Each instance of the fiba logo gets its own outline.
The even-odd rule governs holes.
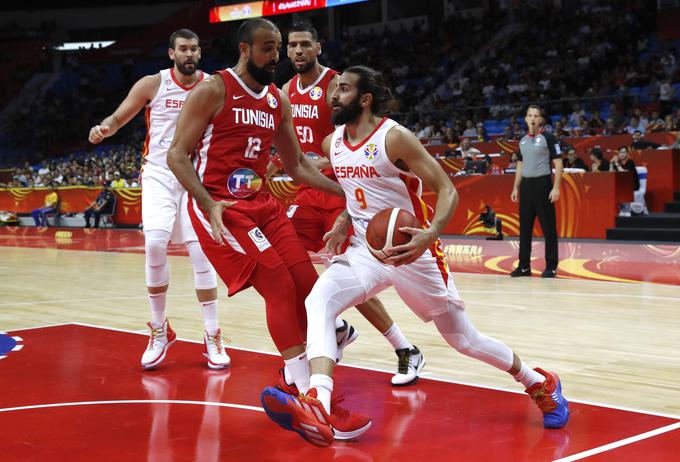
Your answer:
[[[273,109],[276,109],[278,105],[278,102],[276,98],[271,93],[267,93],[266,97],[268,105]]]
[[[235,170],[229,177],[227,181],[227,187],[229,192],[233,197],[240,198],[245,198],[259,191],[262,185],[262,179],[253,171],[250,169],[244,168]]]
[[[365,155],[368,160],[374,160],[374,159],[378,154],[378,150],[377,146],[373,143],[370,143],[365,147],[364,152]]]
[[[317,86],[316,86],[310,90],[310,98],[315,101],[320,99],[323,95],[323,91],[321,87]]]

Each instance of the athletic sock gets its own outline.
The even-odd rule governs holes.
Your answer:
[[[393,323],[391,327],[383,334],[387,340],[388,340],[395,350],[406,349],[404,348],[412,349],[413,345],[409,342],[407,340],[396,323]]]
[[[333,387],[333,379],[327,375],[319,374],[313,374],[310,378],[310,388],[315,388],[317,392],[317,398],[322,404],[324,408],[329,415],[331,414],[330,406]]]
[[[151,310],[151,323],[154,328],[158,328],[162,327],[166,319],[166,298],[167,292],[161,292],[163,293],[152,294],[148,294]]]
[[[306,353],[306,352],[290,359],[284,360],[285,365],[284,372],[284,378],[289,385],[290,381],[294,382],[300,393],[306,393],[310,385],[310,377],[309,364]]]
[[[213,300],[211,301],[199,302],[199,305],[201,308],[205,329],[209,336],[213,336],[216,334],[218,327],[218,316],[217,312],[218,306],[218,300]]]
[[[538,383],[542,383],[546,378],[534,370],[530,368],[523,362],[521,362],[521,367],[519,372],[513,376],[516,381],[520,382],[528,389],[532,385]]]

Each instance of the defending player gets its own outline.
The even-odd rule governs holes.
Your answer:
[[[192,262],[196,292],[204,321],[205,331],[204,340],[209,367],[215,369],[226,368],[230,363],[230,359],[223,347],[217,312],[218,307],[215,272],[201,248],[186,211],[187,194],[168,167],[166,160],[167,152],[173,137],[180,110],[190,92],[204,77],[204,73],[198,69],[201,53],[198,35],[187,29],[180,29],[171,33],[168,54],[174,64],[172,68],[163,70],[156,74],[143,77],[134,85],[116,111],[90,130],[89,141],[94,144],[100,143],[103,139],[112,136],[132,119],[142,108],[146,106],[147,135],[142,154],[144,163],[140,177],[142,186],[142,216],[145,240],[146,282],[151,309],[151,320],[148,324],[151,331],[147,348],[141,358],[142,367],[150,369],[164,361],[168,347],[176,340],[176,335],[170,326],[166,317],[166,296],[169,284],[169,268],[167,262],[167,248],[169,241],[185,244]]]
[[[289,32],[287,52],[296,74],[282,89],[290,99],[292,111],[292,119],[300,146],[312,164],[328,177],[335,180],[328,158],[323,155],[321,145],[325,137],[333,132],[335,127],[331,122],[331,96],[337,85],[338,76],[337,72],[321,65],[317,59],[321,52],[316,29],[308,22],[295,22]],[[287,213],[306,250],[318,253],[324,246],[323,236],[331,228],[339,214],[346,209],[344,198],[324,193],[302,184]],[[396,323],[391,318],[380,301],[374,297],[357,306],[362,315],[390,342],[398,358],[398,370],[391,380],[393,386],[406,386],[416,381],[425,364],[425,359],[419,349],[408,342]],[[352,326],[338,317],[336,321],[336,342],[348,344],[355,340],[358,335]],[[273,170],[271,164],[267,170]]]
[[[266,19],[256,18],[245,21],[238,31],[240,57],[236,67],[220,71],[197,86],[184,105],[168,157],[168,164],[190,195],[189,214],[203,249],[232,295],[251,285],[264,297],[269,332],[297,389],[304,394],[309,384],[309,368],[305,350],[306,326],[305,300],[318,276],[280,203],[268,193],[264,184],[271,143],[276,144],[287,172],[296,180],[342,197],[342,188],[315,169],[302,154],[292,126],[290,103],[287,97],[272,84],[278,59],[281,35],[277,27]],[[363,425],[367,419],[335,407],[329,417],[337,428],[350,432]],[[194,152],[193,167],[188,155]],[[335,332],[335,322],[330,328]]]
[[[444,339],[459,352],[487,363],[510,374],[524,386],[543,413],[545,428],[560,428],[566,424],[569,416],[567,401],[562,397],[559,377],[554,373],[530,368],[506,345],[477,331],[468,318],[440,248],[439,234],[451,217],[458,203],[458,194],[445,173],[411,132],[390,119],[380,116],[392,94],[384,85],[381,74],[369,67],[355,66],[345,70],[333,95],[333,121],[340,125],[324,143],[324,152],[329,154],[336,175],[348,198],[347,207],[356,234],[345,254],[335,257],[332,265],[320,277],[306,301],[308,316],[308,353],[311,371],[310,388],[305,396],[294,397],[272,387],[263,390],[262,401],[269,416],[285,428],[316,428],[316,432],[297,432],[310,443],[318,444],[318,436],[333,428],[327,417],[330,407],[336,350],[333,320],[345,310],[392,285],[408,306],[425,322],[432,320]],[[408,244],[395,247],[391,265],[381,263],[369,253],[365,240],[366,225],[377,212],[390,207],[402,208],[416,215],[425,225],[424,229],[400,228],[413,236]],[[340,219],[328,237],[327,247],[334,253],[345,238],[348,221]],[[420,196],[423,183],[437,195],[436,212],[433,217]],[[359,189],[364,201],[352,200]],[[358,437],[370,424],[354,433]]]

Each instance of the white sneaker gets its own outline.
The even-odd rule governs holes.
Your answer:
[[[147,348],[141,359],[141,363],[142,367],[149,369],[153,368],[160,364],[165,358],[168,349],[176,340],[176,335],[170,326],[167,319],[160,328],[154,328],[150,322],[147,325],[151,331]]]
[[[226,352],[222,342],[221,330],[218,328],[214,336],[209,336],[206,331],[204,334],[204,342],[206,349],[204,355],[208,360],[208,367],[211,369],[222,369],[228,367],[232,361]]]
[[[344,349],[358,338],[358,332],[347,321],[343,320],[343,327],[336,329],[336,337],[338,350],[336,362],[339,362],[342,358]]]
[[[398,357],[398,372],[392,377],[391,382],[393,386],[404,386],[412,384],[416,382],[420,374],[426,363],[424,356],[416,346],[411,349],[406,348],[394,351]]]

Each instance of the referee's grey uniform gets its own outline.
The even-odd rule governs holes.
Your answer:
[[[546,269],[556,270],[558,265],[558,245],[555,208],[554,204],[550,202],[549,195],[553,186],[551,174],[551,161],[562,156],[556,136],[542,131],[535,135],[526,134],[519,142],[520,158],[522,162],[519,204],[520,218],[520,227],[519,268],[523,269],[530,268],[531,246],[534,223],[537,216],[545,238],[545,251]]]

